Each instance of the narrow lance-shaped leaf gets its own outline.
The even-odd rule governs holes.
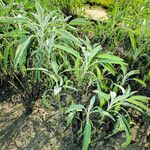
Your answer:
[[[61,35],[62,37],[70,40],[80,46],[81,44],[81,42],[73,35],[67,31],[62,29],[57,29],[56,32],[57,33]]]
[[[131,77],[129,76],[135,75],[140,73],[139,70],[132,70],[126,74],[126,77]]]
[[[7,68],[8,62],[9,50],[10,47],[9,47],[5,49],[4,52],[4,59],[3,57],[4,61],[4,66],[6,70]]]
[[[129,34],[132,47],[134,50],[136,47],[136,41],[133,33],[131,31],[130,34]]]
[[[42,97],[41,101],[45,107],[46,107],[50,109],[51,109],[51,107],[47,99],[46,92],[48,91],[44,92],[44,93]]]
[[[146,87],[146,83],[142,80],[137,78],[133,78],[133,80],[137,81],[139,83],[143,86]]]
[[[133,104],[138,106],[138,107],[142,108],[147,111],[150,112],[150,108],[148,107],[144,104],[143,103],[133,99],[128,99],[127,102],[129,102]]]
[[[131,107],[129,108],[133,108],[143,113],[143,110],[139,107],[133,104],[126,102],[124,102],[120,105]]]
[[[83,105],[79,104],[74,104],[76,105],[71,105],[66,111],[66,113],[68,113],[72,111],[76,111],[74,110],[78,111],[82,111],[80,110],[85,109]]]
[[[123,59],[120,58],[111,54],[102,53],[104,54],[99,54],[98,57],[102,59],[106,59],[118,62],[123,62]]]
[[[62,45],[55,45],[54,44],[55,48],[59,48],[60,49],[73,55],[78,58],[80,58],[80,54],[72,48],[68,46]]]
[[[18,47],[15,54],[15,62],[14,60],[15,64],[15,68],[17,68],[17,66],[22,60],[23,56],[29,45],[31,41],[32,36],[30,36],[28,37],[22,41],[22,42]]]
[[[150,101],[150,97],[148,97],[140,95],[137,95],[133,96],[127,99],[131,99],[132,101],[132,99],[137,100],[143,102],[148,102],[149,99]]]
[[[116,71],[114,67],[112,67],[114,66],[108,63],[104,64],[106,63],[103,64],[102,62],[101,64],[104,68],[105,69],[110,73],[114,75],[115,75]]]
[[[114,121],[115,121],[115,118],[108,112],[101,109],[97,109],[99,110],[95,110],[90,113],[100,113],[101,116],[106,117],[106,116],[110,118]]]
[[[91,61],[98,53],[102,48],[100,44],[99,46],[98,46],[92,50],[89,57],[89,61]]]
[[[83,26],[88,25],[92,24],[92,22],[90,21],[85,20],[87,19],[81,18],[76,18],[78,19],[74,19],[69,22],[70,25],[85,25]]]
[[[92,108],[95,102],[96,97],[94,96],[93,96],[90,101],[90,107]]]
[[[40,21],[42,21],[44,13],[44,12],[39,2],[37,0],[36,4],[36,8],[39,18],[40,16]],[[43,22],[38,22],[41,23]]]
[[[100,83],[103,77],[100,69],[97,64],[96,66],[95,64],[95,69],[97,73],[97,78]]]
[[[85,127],[84,134],[83,143],[82,150],[87,150],[90,143],[91,133],[91,125],[90,120],[87,120]]]
[[[125,147],[129,145],[132,139],[131,137],[131,133],[129,124],[127,120],[124,116],[121,116],[122,126],[123,124],[126,135],[126,140],[122,145],[122,147]]]
[[[3,58],[3,55],[0,50],[0,62]]]
[[[5,17],[0,18],[0,23],[10,23],[14,22],[21,23],[27,23],[29,20],[27,18],[23,17],[19,17],[15,16],[17,17],[3,18]]]
[[[0,34],[0,36],[5,37],[14,37],[12,38],[21,37],[25,37],[26,34],[28,34],[28,32],[23,30],[17,29],[15,29],[15,30],[7,32],[3,33],[5,34]]]
[[[69,126],[72,122],[74,117],[74,113],[71,112],[71,114],[70,112],[67,118],[67,126]]]

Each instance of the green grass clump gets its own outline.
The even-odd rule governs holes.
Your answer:
[[[63,120],[67,115],[67,125],[72,126],[77,119],[81,121],[78,125],[80,129],[77,133],[83,138],[82,150],[87,150],[91,140],[97,132],[97,125],[101,127],[106,124],[113,123],[113,131],[106,136],[108,138],[119,132],[125,131],[126,137],[126,141],[121,145],[126,148],[132,140],[131,129],[130,125],[132,121],[131,117],[128,113],[128,108],[134,109],[140,112],[150,112],[150,110],[147,104],[150,98],[141,95],[132,89],[134,86],[131,81],[137,82],[146,87],[146,83],[149,79],[149,71],[147,71],[150,66],[149,61],[150,56],[149,45],[148,21],[147,12],[147,2],[141,2],[139,6],[129,3],[128,8],[125,4],[120,6],[119,3],[115,3],[113,10],[109,14],[109,19],[105,22],[95,22],[82,18],[71,18],[65,15],[59,10],[52,7],[56,3],[58,8],[65,9],[68,5],[74,8],[73,1],[62,3],[65,1],[50,1],[45,1],[45,3],[24,1],[10,2],[1,1],[0,6],[2,4],[0,22],[0,34],[1,38],[0,53],[0,72],[5,76],[21,73],[23,77],[28,77],[28,81],[39,81],[45,88],[41,100],[45,107],[51,108],[51,102],[59,110]],[[146,72],[146,76],[139,72],[141,71]],[[142,78],[138,78],[139,73]],[[48,96],[53,101],[49,101]],[[141,80],[144,76],[145,81]],[[69,11],[71,10],[69,6]]]
[[[87,0],[90,2],[94,2],[98,4],[102,4],[103,5],[108,6],[115,3],[115,0]]]

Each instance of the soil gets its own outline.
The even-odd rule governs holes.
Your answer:
[[[58,117],[60,116],[58,111],[54,110],[47,110],[41,106],[39,101],[37,101],[34,106],[32,113],[32,114],[28,115],[25,110],[21,103],[16,104],[11,102],[6,102],[0,105],[0,144],[1,150],[35,150],[33,149],[40,150],[48,150],[67,149],[68,145],[72,140],[70,137],[69,133],[66,129],[63,122],[59,120],[61,119]],[[65,143],[65,138],[67,138],[68,136],[68,141],[69,142]]]

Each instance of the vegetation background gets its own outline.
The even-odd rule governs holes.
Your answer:
[[[49,109],[49,115],[56,109],[59,113],[59,120],[72,135],[73,142],[76,142],[79,147],[85,150],[91,147],[101,139],[100,135],[104,135],[103,140],[109,139],[120,133],[125,133],[125,141],[122,142],[122,148],[127,148],[129,144],[133,142],[133,138],[132,129],[139,120],[135,120],[135,114],[138,114],[138,118],[142,115],[142,124],[148,116],[150,111],[149,107],[150,91],[150,3],[148,0],[118,1],[91,0],[87,1],[77,0],[47,0],[43,1],[27,0],[0,0],[0,92],[1,108],[8,103],[12,103],[12,97],[19,94],[19,101],[16,105],[21,102],[25,110],[25,115],[31,115],[36,102],[40,100],[41,108]],[[104,21],[95,21],[89,18],[85,18],[76,12],[86,4],[91,6],[96,5],[103,7],[107,10],[108,19]],[[0,132],[3,136],[0,139],[1,146],[5,148],[5,138],[7,134],[4,129]]]

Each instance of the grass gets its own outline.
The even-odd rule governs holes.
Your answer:
[[[83,139],[82,150],[88,149],[90,142],[96,132],[96,126],[94,122],[94,116],[100,127],[104,124],[111,122],[114,130],[105,137],[108,138],[119,132],[124,131],[126,135],[126,140],[121,146],[126,147],[131,143],[132,139],[131,131],[130,127],[131,117],[128,113],[128,108],[134,109],[142,113],[145,111],[149,114],[150,110],[147,104],[150,98],[142,95],[140,95],[140,91],[133,91],[135,84],[131,86],[131,81],[135,81],[145,88],[150,79],[149,71],[150,65],[149,36],[148,1],[140,1],[137,5],[137,1],[131,2],[126,1],[121,5],[116,2],[109,12],[109,19],[105,22],[94,22],[88,19],[78,17],[72,18],[63,14],[62,11],[71,14],[74,12],[74,8],[78,7],[82,4],[81,1],[48,1],[44,3],[36,1],[36,3],[27,1],[10,1],[9,3],[1,0],[0,3],[1,7],[0,28],[1,45],[0,54],[0,73],[4,76],[17,76],[19,74],[28,79],[29,83],[39,82],[45,90],[41,96],[42,102],[48,109],[52,107],[48,97],[52,97],[55,102],[55,106],[60,112],[62,119],[66,120],[68,126],[73,126],[73,122],[78,119],[80,120],[79,127],[81,128],[79,137]],[[88,36],[91,31],[92,37]],[[63,11],[67,8],[67,12]]]

